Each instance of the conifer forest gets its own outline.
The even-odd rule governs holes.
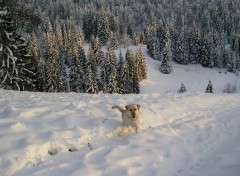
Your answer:
[[[160,72],[170,75],[173,69],[172,61],[179,64],[200,64],[205,67],[216,68],[223,68],[238,75],[240,68],[240,1],[236,0],[0,0],[0,88],[11,90],[48,92],[73,92],[94,94],[99,92],[108,93],[117,93],[121,94],[140,93],[139,81],[147,78],[147,67],[144,54],[141,49],[141,45],[146,45],[150,57],[161,62]],[[139,49],[136,53],[131,50],[131,45],[139,45]],[[122,47],[127,48],[125,53],[121,52]],[[115,50],[120,50],[118,55]]]

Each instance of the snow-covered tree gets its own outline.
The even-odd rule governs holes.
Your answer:
[[[210,46],[210,43],[207,38],[206,39],[205,37],[201,39],[201,43],[200,45],[198,59],[198,63],[202,64],[204,66],[209,67],[213,67],[214,63],[212,60],[212,58],[210,56],[211,51],[211,47],[212,47],[214,46]]]
[[[44,88],[46,84],[46,65],[45,61],[43,57],[43,53],[42,52],[43,48],[41,48],[42,44],[43,40],[44,42],[43,36],[40,41],[37,38],[34,33],[31,35],[30,42],[30,48],[31,54],[33,58],[34,65],[36,73],[36,81],[35,79],[36,84],[36,88],[33,90],[31,91],[40,91],[40,92],[44,91]]]
[[[89,61],[86,74],[86,93],[93,94],[97,94],[99,91],[97,82],[95,74],[91,71],[93,71],[92,69],[93,67],[91,61]]]
[[[109,42],[109,46],[114,50],[118,49],[118,40],[117,42],[116,34],[113,34],[113,32],[110,33],[109,41],[107,42]]]
[[[46,81],[47,81],[46,87],[46,91],[51,92],[65,92],[67,89],[66,81],[64,76],[63,71],[61,68],[59,60],[59,53],[57,49],[56,39],[54,34],[53,31],[51,24],[49,22],[48,30],[46,34],[46,44],[45,42],[46,48],[45,55],[44,57],[46,65],[47,75]]]
[[[85,51],[83,47],[84,46],[79,46],[78,50],[76,54],[73,58],[70,68],[69,75],[69,81],[70,91],[78,92],[81,93],[85,93],[86,89],[85,76],[86,70],[85,70],[83,65],[83,61],[85,61]]]
[[[163,50],[162,57],[162,62],[160,67],[160,71],[165,74],[169,74],[171,73],[173,69],[172,62],[172,56],[171,45],[171,41],[168,37],[168,39]]]
[[[156,26],[153,27],[149,29],[150,31],[148,35],[149,35],[148,38],[148,43],[147,45],[148,51],[151,57],[156,60],[160,60],[160,44],[159,40],[157,36]]]
[[[125,94],[126,92],[125,93],[126,89],[125,91],[126,83],[125,85],[126,68],[125,61],[123,57],[122,52],[120,51],[118,59],[117,68],[117,75],[116,77],[117,81],[118,93],[121,94]]]
[[[200,43],[201,38],[199,32],[198,33],[197,29],[193,29],[195,30],[191,30],[189,33],[189,62],[193,64],[199,63],[198,62],[198,58],[199,54],[197,53],[199,53]]]
[[[134,54],[133,54],[132,50],[128,49],[127,50],[127,51],[125,55],[126,67],[126,75],[127,77],[125,78],[126,83],[126,87],[125,89],[127,93],[132,93],[133,91],[133,86],[132,88],[133,82],[134,71],[136,70]]]
[[[92,35],[96,36],[97,24],[96,12],[95,8],[91,7],[88,7],[85,11],[83,15],[82,21],[83,25],[83,33],[85,37],[85,39],[89,42],[91,38]]]
[[[174,59],[174,61],[175,61],[181,64],[185,64],[185,65],[189,63],[189,46],[187,33],[186,29],[183,28],[180,32],[180,34],[177,38],[175,42],[176,43],[175,46],[173,55]]]
[[[111,47],[108,47],[109,50],[107,51],[105,61],[102,67],[102,74],[101,76],[103,84],[105,94],[106,93],[116,93],[118,92],[117,81],[117,72],[116,61],[116,57],[114,52]]]
[[[15,19],[14,14],[11,10],[9,6],[8,6],[11,1],[4,1],[0,3],[0,87],[7,89],[18,90],[33,90],[36,86],[34,83],[35,75],[35,71],[33,65],[33,61],[28,53],[28,48],[27,50],[28,43],[26,39],[20,34],[17,27],[17,22],[13,19]]]
[[[140,80],[138,81],[140,81],[147,78],[147,67],[146,60],[141,48],[140,47],[136,54],[136,59],[138,66],[137,64],[138,70],[139,78]]]
[[[106,44],[109,39],[110,35],[110,28],[108,18],[106,15],[102,15],[104,16],[99,16],[97,26],[97,35],[99,38],[102,44]]]

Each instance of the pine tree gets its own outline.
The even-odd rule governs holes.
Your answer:
[[[178,92],[181,93],[187,92],[185,85],[182,83],[181,82],[181,86]]]
[[[117,77],[116,75],[117,83],[118,91],[117,93],[121,94],[125,94],[126,90],[125,89],[125,82],[126,70],[125,63],[124,59],[122,55],[122,53],[120,50],[117,66]]]
[[[212,57],[211,59],[210,54],[211,50],[210,52],[212,46],[210,46],[210,43],[209,43],[207,38],[202,38],[201,41],[199,50],[198,63],[199,63],[206,67],[213,67],[214,63],[212,60]]]
[[[33,65],[33,61],[29,55],[27,47],[28,43],[24,37],[19,33],[17,27],[17,23],[14,19],[14,15],[8,5],[10,5],[11,1],[4,1],[0,3],[0,81],[0,87],[5,89],[20,90],[31,90],[35,89],[36,85],[34,83],[35,75],[35,71]]]
[[[83,18],[82,24],[83,22],[83,31],[86,41],[90,41],[92,35],[96,36],[97,23],[96,12],[94,8],[90,7],[91,8],[86,8],[88,9],[84,11],[83,17],[82,20]]]
[[[168,37],[168,39],[166,43],[163,51],[163,55],[162,62],[160,67],[160,71],[165,74],[169,74],[171,73],[173,69],[172,64],[172,56],[171,45],[171,41]]]
[[[213,86],[210,80],[209,82],[206,89],[206,93],[213,93]]]
[[[109,43],[110,47],[114,50],[117,50],[118,48],[118,43],[116,37],[117,36],[112,33],[114,32],[111,32],[109,39]]]
[[[109,81],[107,77],[108,70],[110,70],[109,68],[110,64],[108,60],[106,59],[105,59],[102,64],[101,67],[100,82],[101,86],[100,90],[104,93],[107,93],[108,92],[107,87]]]
[[[110,48],[112,47],[108,47],[109,50],[107,51],[105,61],[103,65],[102,66],[102,72],[101,77],[103,84],[103,92],[106,93],[116,93],[118,92],[117,81],[117,74],[116,61],[116,57],[114,51]]]
[[[138,65],[137,63],[139,77],[139,81],[140,81],[147,78],[147,67],[146,63],[145,59],[146,60],[144,55],[141,49],[140,47],[136,54],[136,58]]]
[[[63,73],[63,77],[67,78],[67,73],[65,65],[65,59],[69,62],[70,65],[70,54],[68,55],[65,49],[65,42],[69,42],[68,41],[64,41],[64,33],[62,28],[61,23],[58,22],[56,25],[56,30],[55,34],[56,38],[56,46],[58,49],[58,54],[59,52],[58,57],[59,55],[58,61],[61,69]],[[68,85],[67,81],[65,84]],[[68,58],[65,58],[66,57],[68,56]]]
[[[110,70],[111,75],[110,73],[110,78],[111,86],[109,86],[110,88],[110,93],[116,93],[118,92],[117,81],[117,61],[116,56],[114,52],[114,50],[110,49],[107,53],[107,57],[109,57],[110,63],[111,72]]]
[[[103,15],[104,16],[100,16],[98,20],[97,27],[97,35],[99,38],[102,44],[106,44],[109,39],[110,35],[110,28],[108,18],[107,16]]]
[[[95,76],[93,77],[97,77],[97,64],[94,53],[94,49],[91,47],[90,46],[88,53],[88,60],[90,64],[90,66],[88,63],[88,67],[91,66],[92,74]]]
[[[99,92],[96,78],[95,74],[91,71],[93,71],[92,69],[93,67],[91,61],[89,61],[87,69],[86,78],[86,93],[93,94],[97,94]]]
[[[102,63],[104,59],[104,54],[102,50],[101,49],[101,43],[98,37],[94,38],[96,39],[93,38],[93,44],[92,46],[94,50],[94,57],[96,61],[97,66],[100,66]]]
[[[185,64],[185,65],[189,63],[189,54],[188,39],[185,29],[182,29],[179,36],[177,38],[175,44],[176,42],[174,53],[174,60],[177,62],[181,64]]]
[[[132,84],[133,86],[133,80],[135,68],[135,60],[133,52],[129,49],[127,49],[127,51],[125,55],[126,65],[126,77],[125,84],[126,88],[125,86],[126,93],[133,93],[133,89]]]
[[[84,47],[82,46],[84,45],[80,45],[78,51],[78,55],[80,63],[84,77],[83,75],[82,86],[82,88],[80,88],[84,94],[85,92],[86,94],[86,81],[87,65],[87,60]]]
[[[36,89],[35,87],[34,91],[40,91],[40,92],[44,91],[44,87],[46,84],[46,68],[45,61],[43,59],[41,51],[41,42],[39,43],[37,38],[35,34],[34,33],[31,35],[30,42],[31,54],[33,58],[35,70],[36,70],[36,81],[35,79],[36,85]],[[42,36],[40,41],[42,41],[44,40]]]
[[[69,74],[69,81],[70,91],[81,93],[84,93],[85,89],[84,69],[82,67],[81,61],[82,57],[84,57],[84,50],[81,49],[83,48],[79,48],[76,54],[73,58],[70,69]]]
[[[49,22],[48,30],[46,34],[46,38],[47,40],[45,44],[46,46],[45,58],[46,62],[47,77],[46,81],[47,81],[46,87],[46,91],[51,92],[65,92],[67,89],[66,81],[62,71],[61,68],[59,60],[59,55],[56,44],[56,39],[54,34],[53,33],[51,24]]]
[[[138,71],[136,67],[135,68],[133,74],[132,83],[131,88],[132,86],[132,93],[137,94],[141,93],[140,92],[140,83],[139,85],[140,80]]]
[[[198,53],[200,49],[199,50],[200,46],[200,42],[201,38],[198,31],[196,30],[192,30],[191,32],[190,30],[189,43],[189,59],[190,63],[194,64],[198,63],[198,58],[199,54]]]
[[[148,51],[151,57],[156,60],[160,60],[160,44],[159,40],[157,36],[156,26],[154,26],[150,31],[148,38],[148,43],[147,45]]]

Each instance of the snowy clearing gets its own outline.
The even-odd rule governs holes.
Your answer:
[[[232,94],[170,94],[114,95],[81,95],[73,93],[66,94],[51,94],[5,91],[1,89],[0,104],[1,108],[0,115],[1,120],[0,131],[1,144],[0,153],[0,170],[2,176],[11,175],[19,176],[34,175],[38,176],[55,175],[111,175],[159,175],[170,176],[174,175],[185,176],[196,175],[237,176],[240,172],[240,143],[239,139],[240,131],[240,94]],[[120,112],[110,109],[113,104],[123,105],[135,102],[141,102],[141,130],[137,135],[130,131],[122,137],[118,137],[117,133],[121,127]],[[74,151],[69,153],[69,149]]]

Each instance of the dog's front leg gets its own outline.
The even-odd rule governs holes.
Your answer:
[[[122,137],[122,134],[126,127],[123,127],[122,129],[118,134],[119,137]]]
[[[136,135],[138,132],[138,126],[135,127],[136,131]]]

